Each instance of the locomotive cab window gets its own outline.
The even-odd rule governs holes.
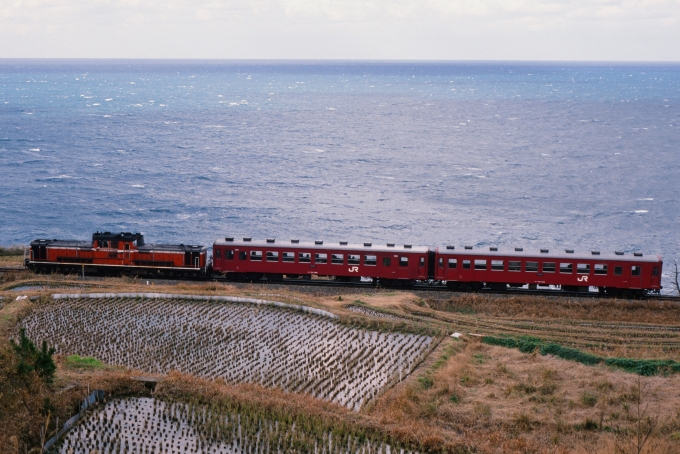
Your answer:
[[[477,270],[486,270],[487,268],[487,260],[475,260],[474,263],[474,269]]]
[[[247,260],[247,253],[246,251],[242,251],[240,252],[239,253],[239,259],[242,260]]]
[[[388,267],[392,266],[391,265],[391,258],[389,257],[383,257],[382,262],[383,266]]]
[[[301,252],[298,255],[298,262],[301,263],[310,263],[311,261],[311,253]]]
[[[326,264],[327,262],[327,254],[325,253],[316,253],[315,256],[315,263],[322,264]]]
[[[250,255],[251,259],[251,261],[261,261],[262,259],[262,251],[251,251]]]
[[[571,263],[560,263],[560,273],[567,274],[572,274],[573,272],[573,264]]]
[[[545,273],[554,273],[556,270],[556,263],[554,262],[544,262],[542,266],[542,271]]]
[[[504,262],[501,260],[492,260],[491,263],[491,269],[494,271],[503,271],[504,269]]]
[[[399,266],[406,267],[408,266],[408,261],[409,261],[408,257],[399,257]]]
[[[525,267],[526,272],[538,272],[538,262],[531,262],[527,261]]]
[[[607,275],[608,273],[608,265],[606,264],[595,264],[594,267],[594,274],[599,275]]]
[[[623,272],[623,267],[621,266],[615,266],[614,271],[614,275],[618,276],[622,276]]]
[[[359,255],[349,254],[348,257],[348,264],[351,265],[359,265],[360,263],[360,257]]]
[[[453,269],[457,268],[457,259],[448,259],[448,268]]]
[[[288,263],[293,263],[295,260],[295,253],[293,252],[283,252],[282,255],[282,261]]]
[[[641,274],[641,267],[639,266],[631,266],[631,275],[634,276],[640,276]]]
[[[364,265],[369,266],[375,266],[377,263],[377,256],[373,255],[365,255],[364,258]]]
[[[419,266],[421,266],[421,267],[425,265],[425,259],[424,257],[420,257],[419,262]]]
[[[471,268],[471,264],[470,260],[464,260],[462,261],[463,269],[469,269]]]
[[[215,257],[216,259],[220,259],[221,257],[221,252],[220,250],[216,250],[215,253]]]
[[[590,274],[590,264],[577,263],[577,274]]]
[[[342,254],[331,254],[331,264],[339,265],[343,265],[344,263],[344,255]]]
[[[439,268],[443,268],[443,263],[444,265],[443,258],[440,257],[438,260],[438,266]]]
[[[659,273],[659,269],[658,267],[654,267],[653,269],[652,276],[656,277],[656,275],[657,277]]]
[[[271,262],[278,262],[279,257],[279,253],[276,251],[270,251],[266,252],[266,261]]]
[[[521,271],[521,262],[519,261],[509,261],[508,266],[508,271],[514,272],[518,272]]]

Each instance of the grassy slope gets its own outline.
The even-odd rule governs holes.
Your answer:
[[[356,430],[369,430],[419,445],[421,450],[445,447],[450,451],[465,452],[466,445],[478,452],[613,452],[616,446],[629,447],[625,434],[633,435],[636,427],[636,398],[639,394],[650,415],[657,419],[648,447],[655,443],[654,452],[680,452],[680,375],[642,377],[603,366],[586,366],[552,357],[483,344],[469,332],[489,334],[532,334],[599,354],[651,358],[677,358],[678,333],[663,328],[680,326],[680,310],[677,306],[615,301],[535,298],[503,298],[467,294],[448,300],[424,300],[405,292],[369,292],[362,294],[335,295],[302,293],[292,289],[272,291],[265,286],[233,287],[213,283],[201,284],[188,283],[151,289],[132,280],[108,279],[101,283],[109,291],[153,291],[173,293],[223,294],[259,297],[331,309],[350,323],[382,329],[394,327],[465,333],[461,341],[447,337],[412,375],[358,414],[303,396],[284,396],[278,391],[252,386],[231,386],[178,375],[159,387],[158,393],[173,399],[181,392],[186,398],[201,399],[216,393],[262,406],[277,405],[294,414],[307,413]],[[59,389],[92,389],[96,387],[146,392],[131,385],[127,373],[112,369],[72,368],[61,358],[54,396]],[[30,309],[30,302],[13,302],[0,309],[4,339],[22,312]],[[397,316],[401,319],[375,319],[347,310],[345,306],[359,300],[363,306]],[[0,451],[10,435],[0,430]],[[17,293],[0,292],[14,300]],[[67,278],[55,277],[63,283]]]

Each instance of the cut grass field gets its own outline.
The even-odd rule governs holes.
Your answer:
[[[551,354],[542,355],[540,347],[523,353],[516,345],[499,346],[483,343],[481,335],[517,339],[527,336],[603,358],[633,358],[645,360],[677,360],[680,347],[680,307],[644,301],[594,300],[572,298],[514,297],[461,294],[439,300],[408,292],[369,290],[322,289],[315,290],[253,285],[232,286],[214,283],[186,283],[153,287],[132,279],[107,279],[96,283],[110,292],[147,292],[247,296],[321,308],[338,314],[341,323],[351,328],[420,333],[463,333],[459,340],[447,336],[406,379],[391,388],[357,412],[302,394],[290,393],[254,384],[232,384],[172,372],[156,389],[155,398],[208,403],[217,398],[251,409],[254,414],[272,414],[289,421],[303,416],[349,433],[365,433],[375,440],[387,440],[419,452],[534,453],[584,453],[639,452],[680,453],[680,374],[668,372],[646,377],[600,362],[589,366]],[[54,386],[41,391],[64,412],[62,395],[84,395],[88,389],[111,389],[118,395],[144,396],[149,393],[129,376],[144,372],[110,368],[69,367],[67,358],[61,357]],[[15,301],[17,292],[0,290],[0,318],[6,337],[17,329],[16,320],[26,317],[34,308],[51,302]],[[12,452],[10,438],[14,433],[25,433],[20,440],[30,449],[40,433],[34,428],[3,425],[7,418],[0,413],[0,450]],[[38,290],[21,293],[30,296],[48,295],[51,291]],[[37,406],[32,421],[45,420]],[[640,447],[638,439],[648,433],[649,437]],[[3,404],[8,398],[6,393],[0,398]],[[55,283],[69,280],[57,277]]]

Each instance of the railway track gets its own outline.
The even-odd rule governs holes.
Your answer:
[[[510,288],[506,290],[497,290],[485,288],[476,292],[481,294],[494,295],[527,296],[533,295],[539,296],[613,299],[611,295],[604,294],[597,292],[574,292],[552,289],[540,289],[532,290],[517,288]],[[267,285],[280,285],[310,287],[351,288],[368,290],[378,288],[371,283],[344,282],[322,279],[284,279],[280,281],[262,281],[248,282],[248,284]],[[411,287],[401,288],[388,287],[383,289],[394,291],[409,291],[428,292],[453,295],[465,292],[452,290],[442,285],[417,284]],[[680,302],[680,296],[649,294],[636,299],[640,300],[657,301]],[[0,267],[0,273],[23,271],[25,268],[7,267]],[[209,279],[202,279],[221,283],[236,284],[240,283],[217,277]],[[147,279],[142,277],[139,279],[157,282],[174,282],[180,279]]]

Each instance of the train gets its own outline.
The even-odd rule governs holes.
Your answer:
[[[385,287],[406,288],[421,284],[462,291],[476,291],[487,289],[500,291],[512,288],[526,288],[530,290],[549,288],[572,292],[589,292],[594,287],[600,292],[614,296],[633,297],[660,292],[663,262],[661,256],[617,251],[608,254],[593,250],[588,253],[576,252],[572,249],[527,251],[522,248],[504,250],[497,247],[480,248],[448,245],[434,247],[389,243],[384,244],[336,242],[264,239],[224,237],[216,240],[211,247],[187,244],[145,244],[143,234],[127,232],[97,232],[87,241],[37,239],[31,242],[25,261],[26,267],[37,272],[64,272],[90,274],[119,274],[146,277],[190,278],[220,278],[235,281],[260,281],[279,282],[320,278],[343,282],[363,282]]]

